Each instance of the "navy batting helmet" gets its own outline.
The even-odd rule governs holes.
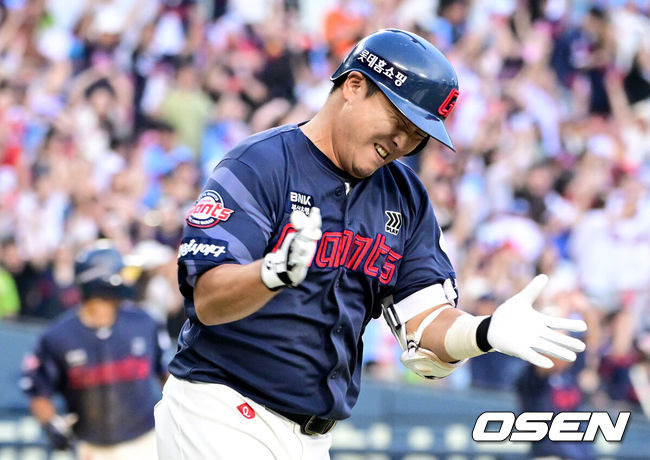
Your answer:
[[[75,280],[80,289],[84,299],[95,297],[119,299],[129,298],[134,295],[134,290],[127,273],[126,267],[121,254],[109,240],[100,240],[78,254],[75,260]]]
[[[459,93],[457,76],[452,66],[443,54],[425,39],[413,33],[397,29],[385,29],[367,36],[357,44],[333,74],[330,80],[335,81],[349,72],[355,70],[360,72],[375,83],[404,116],[420,129],[451,149],[455,150],[443,123],[453,108]],[[415,151],[419,151],[424,145],[420,145]]]

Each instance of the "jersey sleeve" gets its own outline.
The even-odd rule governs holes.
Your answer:
[[[432,207],[428,199],[423,199],[414,220],[414,225],[405,247],[404,256],[399,269],[397,282],[392,294],[401,319],[405,321],[409,319],[425,309],[448,302],[454,305],[457,298],[455,272],[445,249],[444,237],[436,218]]]
[[[197,200],[187,213],[185,226],[178,256],[180,290],[186,298],[191,298],[191,292],[199,275],[216,266],[223,264],[246,264],[263,257],[280,212],[277,208],[281,203],[278,192],[280,178],[273,174],[273,169],[259,164],[253,156],[253,161],[239,157],[225,159],[215,168]]]
[[[48,343],[47,339],[44,335],[39,341],[35,349],[33,354],[27,355],[23,360],[23,378],[21,382],[21,386],[25,393],[31,397],[41,396],[46,397],[50,397],[61,390],[63,371],[59,362],[53,352],[52,348]]]

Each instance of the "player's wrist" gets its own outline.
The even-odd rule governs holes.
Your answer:
[[[481,351],[486,352],[490,351],[493,348],[490,344],[488,340],[488,331],[491,323],[492,315],[484,317],[477,327],[476,334],[476,339],[477,345]]]
[[[487,331],[489,328],[490,320],[490,316],[475,316],[468,314],[463,314],[457,318],[447,331],[444,342],[446,352],[450,356],[457,360],[461,360],[484,354],[492,348],[487,340]]]

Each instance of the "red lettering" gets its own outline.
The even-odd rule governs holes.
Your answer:
[[[364,265],[364,272],[368,275],[376,278],[379,272],[379,267],[376,267],[375,264],[377,260],[380,255],[387,254],[390,250],[390,248],[384,244],[385,236],[378,234],[375,239],[375,244],[369,256]]]
[[[217,204],[219,212],[218,216],[216,216],[218,220],[225,221],[229,218],[233,211],[233,210],[228,208],[224,208]]]
[[[344,264],[346,259],[348,255],[349,250],[355,234],[351,231],[346,229],[343,232],[341,244],[339,244],[339,251],[337,255],[335,263],[335,267],[339,267]]]
[[[357,234],[355,236],[353,241],[354,249],[353,249],[349,259],[346,264],[346,267],[353,270],[357,270],[361,262],[365,256],[372,243],[372,239],[363,237]]]
[[[212,213],[211,217],[214,217],[214,211],[216,211],[216,208],[214,204],[206,203],[199,206],[200,210],[201,211],[196,210],[202,214],[210,214],[212,210]]]
[[[93,366],[81,366],[72,368],[68,370],[68,381],[70,388],[77,389],[81,389],[88,388],[120,382],[143,380],[150,374],[150,361],[145,358],[129,357],[123,360],[104,363]]]
[[[283,228],[279,238],[272,250],[272,252],[276,251],[282,244],[287,235],[296,231],[291,223],[289,221]]]
[[[391,280],[394,274],[396,267],[394,263],[402,258],[402,255],[395,252],[391,249],[389,251],[385,261],[381,269],[381,274],[378,280],[383,284],[388,284]]]
[[[342,234],[339,232],[326,232],[321,236],[320,245],[315,259],[316,265],[322,268],[329,267],[334,269],[337,257],[337,256]]]
[[[313,262],[320,268],[337,268],[343,266],[348,269],[357,271],[361,266],[366,275],[377,278],[383,284],[389,284],[396,270],[396,263],[403,257],[391,249],[386,243],[386,235],[378,234],[374,239],[363,237],[347,229],[342,232],[325,232],[320,239]],[[277,251],[289,234],[295,232],[291,223],[287,223],[280,233],[280,237],[271,251]],[[385,254],[387,258],[382,262],[378,262]]]

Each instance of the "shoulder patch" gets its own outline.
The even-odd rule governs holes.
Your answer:
[[[214,226],[222,221],[226,221],[235,210],[226,208],[220,195],[215,190],[207,190],[202,192],[198,199],[188,212],[186,216],[186,222],[191,226],[201,228],[208,228]]]

